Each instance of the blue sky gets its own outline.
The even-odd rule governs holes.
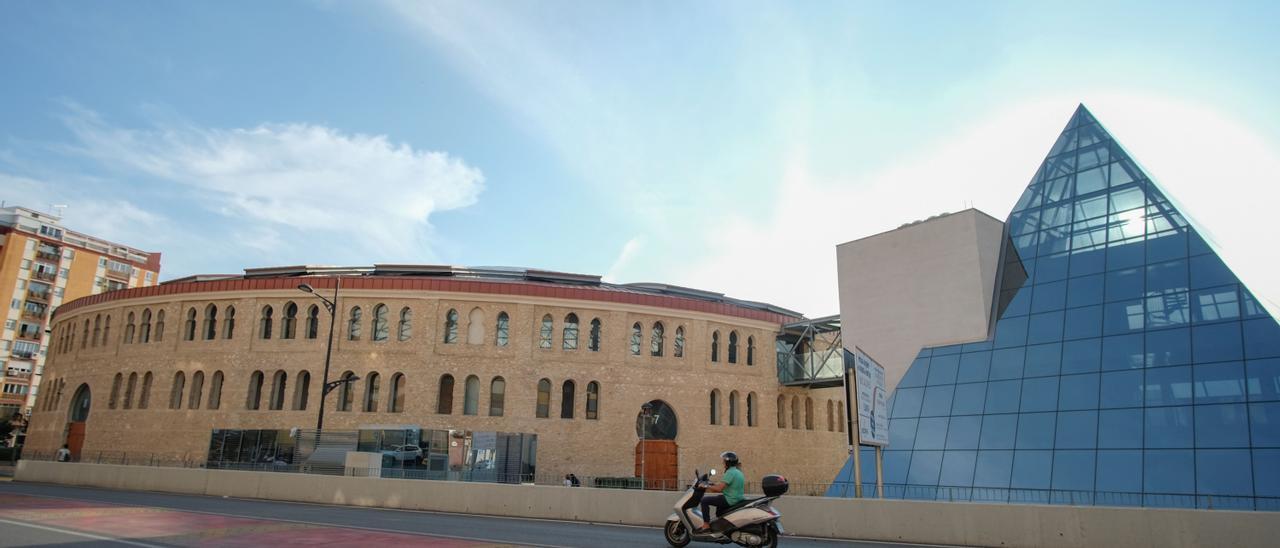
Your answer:
[[[163,278],[272,265],[404,262],[523,266],[599,274],[620,282],[657,281],[696,287],[790,307],[814,316],[837,311],[834,245],[969,204],[1003,219],[1077,103],[1084,102],[1205,228],[1246,282],[1275,301],[1276,253],[1258,251],[1278,232],[1268,223],[1280,173],[1280,43],[1274,38],[1278,3],[822,2],[133,2],[8,2],[0,5],[0,199],[42,209],[66,203],[66,225],[165,255]]]

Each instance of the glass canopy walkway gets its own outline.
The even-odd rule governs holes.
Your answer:
[[[834,315],[826,317],[796,322],[784,325],[776,340],[778,380],[782,385],[815,388],[842,386],[845,357],[841,335],[840,316]]]

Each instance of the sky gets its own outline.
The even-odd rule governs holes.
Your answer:
[[[1077,105],[1083,102],[1202,228],[1243,281],[1274,305],[1280,298],[1280,261],[1273,218],[1280,180],[1280,2],[749,2],[477,1],[75,2],[0,2],[0,200],[43,210],[63,204],[65,226],[163,255],[162,279],[275,265],[409,263],[526,267],[601,275],[612,282],[658,282],[699,288],[821,316],[838,312],[835,246],[937,214],[975,207],[1003,220]]]

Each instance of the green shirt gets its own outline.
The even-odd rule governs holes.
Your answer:
[[[736,467],[730,467],[724,473],[721,480],[725,485],[723,492],[726,502],[731,505],[736,504],[744,499],[744,488],[745,480],[741,471]]]

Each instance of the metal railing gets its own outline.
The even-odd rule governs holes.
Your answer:
[[[1280,497],[1242,496],[1175,493],[1155,493],[1009,488],[963,487],[943,487],[891,484],[884,484],[884,499],[931,501],[1092,506],[1188,508],[1236,510],[1280,511]],[[829,483],[824,491],[828,497],[855,498],[855,485],[851,483]],[[862,498],[875,498],[876,488],[875,483],[863,483]],[[817,490],[823,484],[815,484],[811,490]]]

